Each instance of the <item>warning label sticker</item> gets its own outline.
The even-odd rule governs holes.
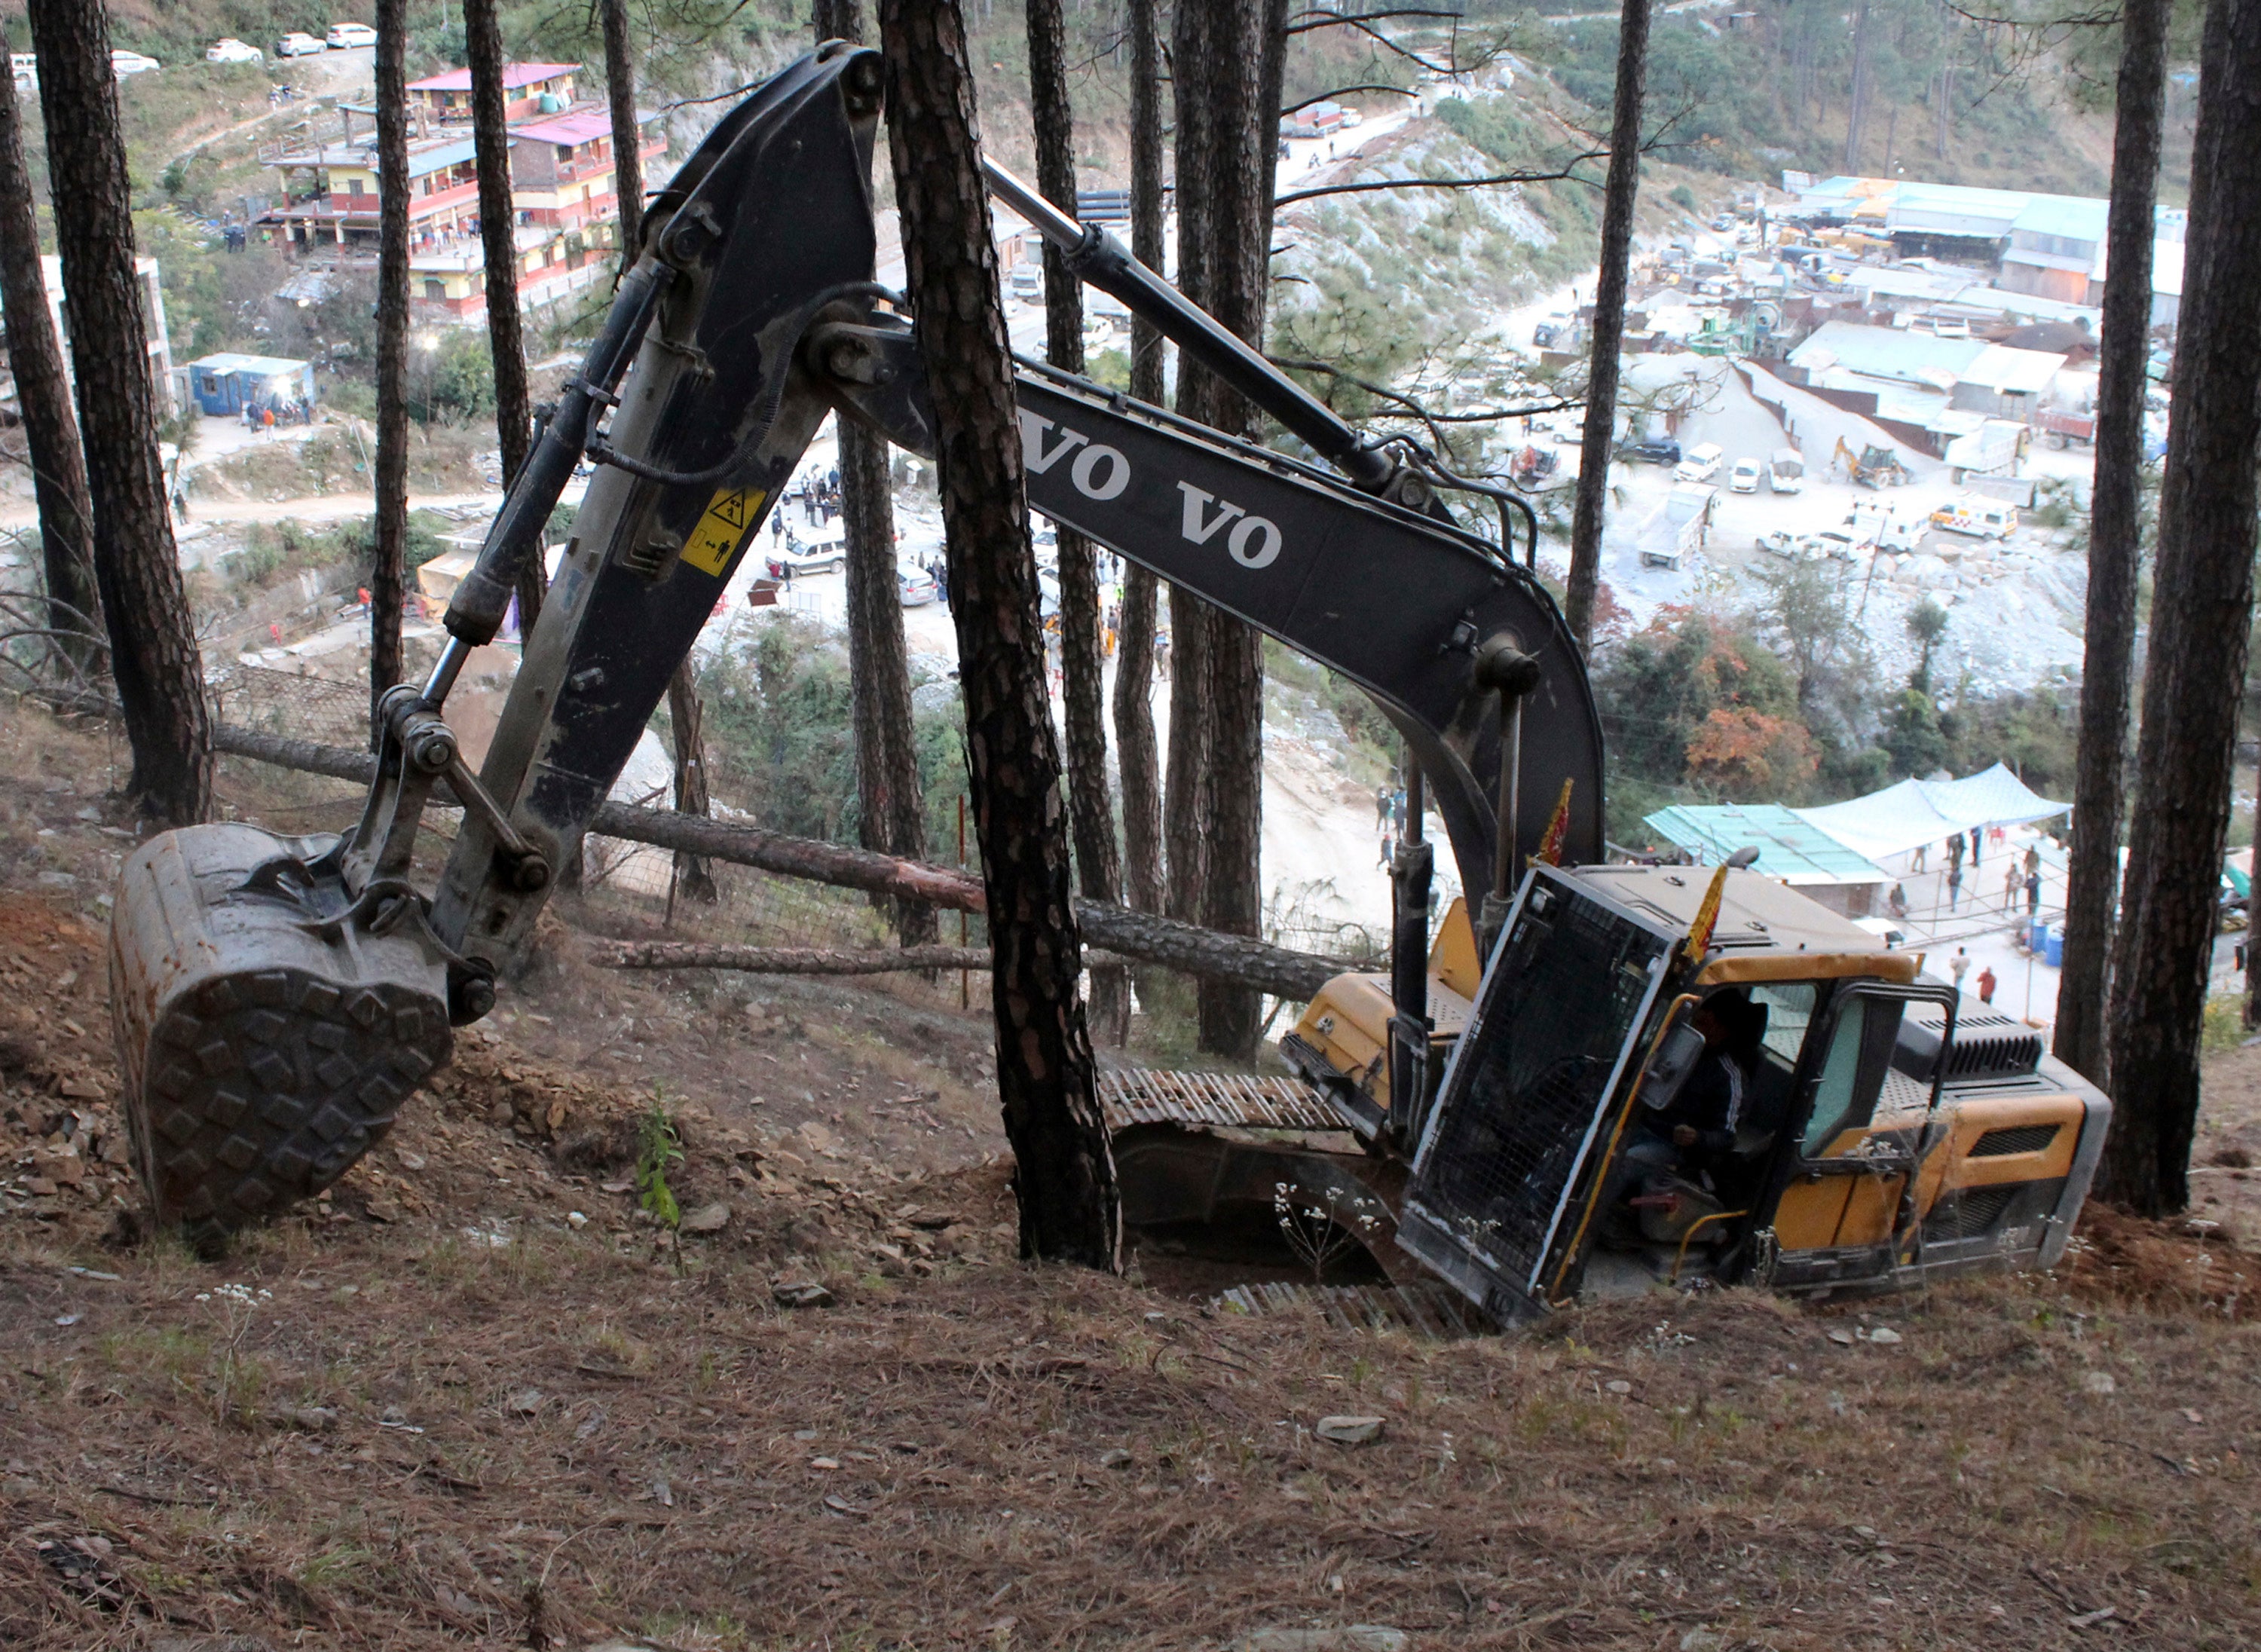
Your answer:
[[[762,491],[724,488],[714,494],[681,551],[681,561],[711,576],[720,577],[758,519],[766,496]]]

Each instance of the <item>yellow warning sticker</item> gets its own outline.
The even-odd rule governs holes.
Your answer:
[[[681,561],[712,576],[720,577],[743,542],[758,521],[766,496],[763,491],[725,488],[716,491],[681,552]]]

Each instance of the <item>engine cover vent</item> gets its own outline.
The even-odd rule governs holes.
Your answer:
[[[2021,1022],[1988,1008],[1970,1006],[1967,1001],[1958,1018],[1944,1076],[1949,1081],[2018,1076],[2035,1073],[2043,1049],[2041,1036]],[[1895,1068],[1920,1081],[1932,1073],[1945,1030],[1947,1014],[1942,1005],[1910,1004],[1904,1014],[1893,1059]]]

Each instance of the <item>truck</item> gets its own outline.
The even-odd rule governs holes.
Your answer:
[[[1776,494],[1796,494],[1803,492],[1805,473],[1802,454],[1796,448],[1783,448],[1773,451],[1769,462],[1769,480],[1770,491]]]
[[[1755,847],[1713,868],[1606,865],[1601,725],[1581,653],[1536,571],[1537,521],[1512,493],[1478,496],[1508,513],[1497,540],[1465,528],[1446,500],[1457,480],[1416,443],[1359,432],[1100,233],[989,162],[991,190],[1061,249],[1077,278],[1111,293],[1297,435],[1313,459],[1285,460],[1057,370],[1023,363],[1015,378],[1030,506],[1336,671],[1372,696],[1407,743],[1408,832],[1393,858],[1389,966],[1318,980],[1279,1048],[1292,1077],[1116,1071],[1098,1093],[1128,1233],[1211,1246],[1252,1270],[1281,1266],[1282,1197],[1342,1237],[1345,1265],[1379,1289],[1450,1292],[1476,1323],[1513,1326],[1585,1296],[1733,1282],[1819,1294],[1899,1289],[1976,1268],[2049,1268],[2064,1253],[2109,1123],[2109,1101],[2044,1053],[2032,1031],[1917,974],[1919,960],[1749,868]],[[113,1024],[134,1161],[155,1221],[212,1245],[331,1185],[384,1136],[416,1088],[508,988],[553,887],[820,424],[836,414],[923,456],[936,447],[925,364],[906,320],[877,286],[870,172],[886,79],[878,53],[836,42],[786,66],[721,119],[654,202],[641,251],[443,616],[449,639],[426,681],[389,690],[374,716],[375,779],[352,830],[301,837],[231,821],[159,833],[126,858],[109,939]],[[583,456],[598,466],[481,770],[472,772],[445,717],[457,674],[502,626],[518,572]],[[463,815],[428,894],[413,858],[423,812],[443,776]],[[1433,799],[1465,889],[1431,932],[1436,852],[1420,826]],[[1726,1086],[1742,1104],[1695,1154],[1675,1122]]]
[[[1701,550],[1707,542],[1718,489],[1701,484],[1678,483],[1659,504],[1637,533],[1638,558],[1642,565],[1681,571],[1686,558]]]

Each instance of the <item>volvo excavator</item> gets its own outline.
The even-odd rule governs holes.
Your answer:
[[[2109,1121],[2106,1098],[2043,1055],[2032,1031],[1917,977],[1920,960],[1752,870],[1604,865],[1602,736],[1582,657],[1534,570],[1538,525],[1519,497],[1458,476],[1416,443],[1360,434],[1124,251],[991,164],[992,189],[1066,253],[1068,264],[1264,408],[1299,451],[1244,442],[1034,362],[1016,370],[1030,505],[1341,673],[1373,697],[1405,739],[1411,797],[1395,864],[1391,967],[1330,981],[1279,1045],[1292,1078],[1109,1073],[1103,1084],[1128,1225],[1158,1246],[1277,1245],[1281,1221],[1308,1223],[1367,1277],[1454,1293],[1476,1317],[1513,1324],[1589,1293],[1746,1281],[1803,1291],[1875,1289],[1977,1265],[2050,1266],[2064,1251]],[[924,377],[901,299],[876,284],[872,166],[883,78],[876,53],[834,42],[786,67],[726,116],[649,209],[636,259],[444,616],[449,640],[427,682],[391,689],[377,715],[377,773],[356,828],[339,837],[285,837],[245,823],[203,824],[153,837],[123,867],[109,952],[111,1002],[137,1167],[159,1218],[213,1240],[328,1186],[370,1149],[527,950],[544,901],[804,449],[827,416],[858,420],[913,453],[933,450]],[[565,482],[585,459],[596,468],[482,768],[473,774],[443,714],[467,654],[492,639]],[[443,780],[464,813],[443,872],[428,896],[410,880],[420,815]],[[1472,900],[1432,912],[1431,801]],[[1729,1087],[1699,1162],[1675,1155],[1689,1095]],[[1498,516],[1497,538],[1469,530],[1444,500],[1457,491]]]

